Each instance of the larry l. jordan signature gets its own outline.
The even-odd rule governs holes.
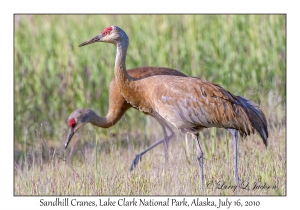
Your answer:
[[[263,183],[259,181],[252,183],[251,183],[247,181],[243,181],[241,180],[239,184],[239,186],[230,184],[223,181],[209,182],[206,184],[206,188],[209,189],[231,190],[234,192],[237,188],[253,191],[256,190],[268,190],[277,189],[277,186],[275,185],[270,185],[266,183]]]

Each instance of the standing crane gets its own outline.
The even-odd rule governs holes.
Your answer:
[[[237,149],[238,131],[242,136],[246,136],[256,132],[260,135],[266,147],[268,143],[268,126],[266,118],[259,106],[253,102],[245,98],[234,95],[219,85],[192,77],[185,77],[162,75],[140,78],[131,77],[126,70],[126,54],[129,43],[129,39],[127,35],[122,29],[117,26],[109,26],[103,30],[100,34],[91,39],[79,45],[79,47],[98,42],[113,43],[116,47],[116,54],[114,72],[115,78],[121,93],[130,104],[141,111],[150,113],[154,116],[163,118],[184,133],[191,133],[196,143],[200,182],[200,188],[202,191],[204,182],[203,169],[203,152],[200,145],[199,138],[199,132],[204,129],[214,127],[227,129],[230,133],[233,139],[234,161],[234,180],[237,187],[239,182],[238,173],[238,164]]]
[[[132,107],[131,104],[126,102],[126,101],[120,92],[114,77],[110,84],[109,91],[109,98],[108,111],[105,117],[100,117],[93,111],[89,109],[77,109],[72,112],[69,117],[68,120],[69,131],[66,139],[65,148],[67,147],[73,136],[73,135],[87,123],[91,123],[96,126],[104,128],[108,128],[116,124],[128,109]],[[169,140],[173,137],[174,133],[173,131],[162,118],[156,116],[150,113],[144,112],[144,114],[149,115],[153,117],[158,121],[161,126],[163,130],[164,138],[161,140],[155,143],[136,155],[131,164],[130,170],[133,170],[143,155],[150,150],[160,144],[164,142],[165,159],[168,160],[168,144]],[[136,78],[142,78],[155,75],[166,75],[183,76],[187,76],[179,71],[173,69],[160,67],[141,67],[128,70],[129,75]],[[166,129],[170,130],[170,135],[168,135]]]

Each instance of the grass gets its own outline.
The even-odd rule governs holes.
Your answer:
[[[286,195],[286,156],[285,152],[286,100],[286,45],[286,17],[282,15],[15,15],[14,85],[14,127],[15,195],[198,195],[198,173],[193,142],[190,137],[178,133],[170,144],[170,162],[165,164],[162,146],[146,154],[137,169],[132,173],[128,173],[128,168],[135,154],[163,136],[157,122],[134,110],[129,110],[117,125],[106,130],[87,126],[71,140],[77,143],[71,157],[68,150],[63,151],[63,145],[67,130],[66,122],[69,114],[76,108],[90,107],[102,116],[107,112],[108,87],[113,75],[115,50],[114,46],[101,43],[79,48],[79,44],[100,33],[102,29],[110,25],[118,25],[126,31],[130,39],[126,65],[128,69],[140,66],[164,66],[178,69],[186,74],[217,83],[235,94],[249,98],[261,105],[268,119],[270,132],[270,146],[265,150],[259,137],[255,135],[239,142],[239,173],[242,179],[252,184],[257,181],[277,186],[275,190],[237,190],[206,189],[205,195]],[[207,182],[223,181],[232,184],[232,166],[231,141],[225,131],[217,129],[210,129],[201,134],[205,156],[205,178]]]
[[[119,139],[107,140],[100,143],[98,134],[92,135],[88,143],[94,146],[83,145],[87,142],[77,142],[72,156],[68,160],[69,150],[63,152],[61,148],[52,149],[46,146],[46,142],[41,138],[37,140],[35,153],[29,154],[30,159],[24,160],[20,159],[15,165],[15,195],[199,195],[198,170],[194,143],[188,134],[189,147],[186,147],[183,134],[179,133],[170,142],[169,154],[170,158],[169,163],[165,162],[162,145],[146,154],[133,172],[128,171],[131,161],[138,152],[147,146],[150,142],[134,147],[135,143],[141,140],[140,136],[126,133],[119,135]],[[270,146],[265,149],[260,138],[256,135],[239,140],[239,175],[242,180],[249,184],[249,189],[226,189],[221,185],[234,186],[233,179],[233,168],[231,140],[225,131],[214,129],[203,132],[203,138],[206,142],[208,148],[204,150],[204,170],[206,185],[203,195],[286,195],[286,182],[285,125],[281,123],[270,129]],[[256,181],[271,187],[275,186],[275,189],[252,189]],[[152,141],[162,136],[162,131],[150,137]],[[217,143],[213,146],[211,133],[215,133]],[[159,130],[157,123],[152,120],[153,125]],[[47,157],[41,158],[43,153]],[[229,149],[226,148],[229,141]]]

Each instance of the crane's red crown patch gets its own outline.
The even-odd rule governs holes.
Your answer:
[[[111,30],[112,32],[112,27],[110,26],[106,28],[101,32],[103,34],[101,35],[106,35],[110,33]]]

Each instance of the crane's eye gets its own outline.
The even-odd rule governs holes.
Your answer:
[[[76,122],[74,118],[72,118],[68,121],[68,125],[70,128],[74,128],[76,126]]]

